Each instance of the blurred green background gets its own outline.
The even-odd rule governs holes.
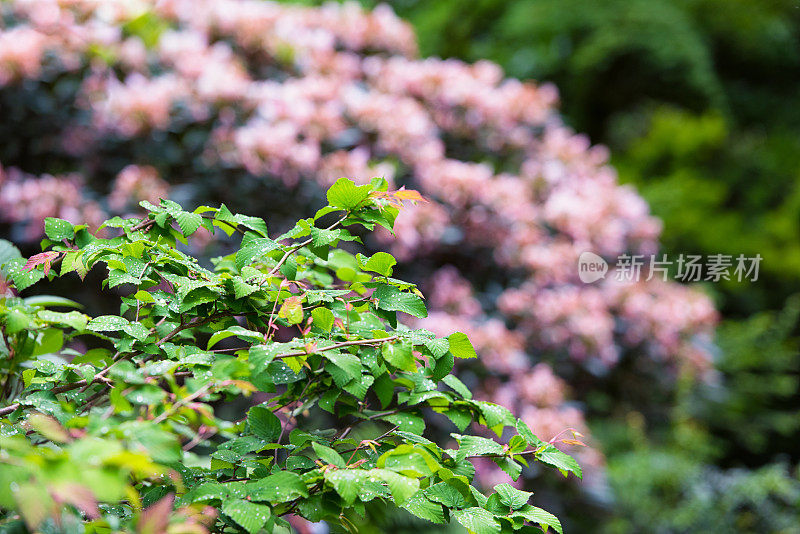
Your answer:
[[[500,63],[509,76],[557,84],[566,122],[610,149],[622,182],[634,184],[663,222],[662,250],[672,258],[680,254],[760,254],[764,258],[757,283],[723,283],[706,286],[724,316],[716,338],[718,378],[710,384],[687,383],[671,402],[669,420],[651,421],[628,408],[615,412],[601,396],[589,407],[588,418],[607,455],[611,501],[599,515],[572,510],[572,522],[587,532],[731,532],[800,532],[800,484],[797,465],[800,458],[800,353],[797,340],[800,284],[800,74],[800,1],[780,0],[399,0],[388,3],[415,26],[423,56],[454,57],[474,61],[485,58]]]

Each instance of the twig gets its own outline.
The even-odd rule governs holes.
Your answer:
[[[178,408],[200,397],[206,393],[211,386],[211,384],[207,383],[192,394],[176,402],[171,408],[152,420],[152,424],[158,424],[177,411]]]
[[[60,386],[55,387],[48,391],[54,394],[58,394],[80,388],[98,382],[107,382],[107,379],[95,376],[95,378],[90,381],[82,380]],[[16,403],[0,408],[0,417],[11,413],[19,407],[21,403]]]
[[[299,249],[312,243],[314,238],[310,238],[290,248],[283,256],[273,268],[269,271],[268,276],[274,275],[291,255],[298,251]],[[348,213],[328,227],[324,230],[332,230],[341,224],[349,215]]]
[[[315,353],[351,346],[362,345],[368,345],[390,341],[399,339],[398,336],[389,336],[391,337],[348,341],[337,343],[329,346],[316,349]],[[275,359],[280,359],[307,355],[311,353],[304,351],[298,351],[276,356]]]

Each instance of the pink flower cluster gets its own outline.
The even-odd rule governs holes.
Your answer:
[[[650,282],[622,285],[606,280],[584,286],[577,277],[577,259],[586,250],[611,259],[623,253],[655,253],[661,226],[635,191],[618,183],[604,147],[592,147],[586,137],[570,131],[558,117],[556,88],[506,79],[499,67],[485,60],[471,65],[456,60],[418,59],[413,31],[386,6],[367,13],[354,3],[307,8],[260,0],[172,0],[129,2],[39,0],[1,4],[0,9],[14,16],[16,26],[0,31],[0,90],[25,78],[37,78],[45,67],[80,72],[81,96],[75,105],[91,114],[92,130],[77,125],[62,142],[72,155],[88,154],[109,135],[134,142],[150,133],[185,128],[188,123],[209,125],[202,160],[213,168],[235,168],[289,188],[305,180],[326,186],[343,174],[363,183],[380,174],[396,186],[409,184],[432,201],[403,211],[396,223],[397,239],[385,234],[382,241],[407,265],[435,265],[427,284],[432,314],[420,324],[442,335],[457,330],[468,333],[482,357],[486,376],[479,395],[511,405],[546,440],[567,427],[586,430],[580,409],[569,403],[566,386],[544,361],[553,360],[604,369],[612,369],[623,353],[632,352],[672,372],[682,367],[701,374],[711,367],[706,345],[717,318],[709,298],[677,283]],[[25,222],[32,239],[46,216],[95,221],[101,214],[100,206],[83,200],[79,177],[30,177],[12,170],[0,179],[0,212],[5,220]],[[104,205],[110,210],[127,210],[134,201],[168,195],[168,187],[146,161],[133,161],[118,176]],[[120,30],[121,25],[144,14],[166,24],[154,43]],[[442,267],[442,251],[450,247],[472,254],[475,261]],[[505,284],[498,288],[477,287],[472,262]]]
[[[98,203],[85,199],[81,176],[77,174],[58,176],[45,175],[38,177],[28,175],[15,168],[4,169],[0,166],[0,222],[12,222],[25,221],[23,237],[29,240],[34,240],[42,236],[45,217],[59,217],[76,224],[87,224],[95,229],[104,221],[106,215]]]

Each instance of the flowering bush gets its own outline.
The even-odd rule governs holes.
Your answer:
[[[407,209],[396,221],[396,241],[386,233],[366,243],[372,247],[389,246],[402,263],[397,269],[423,277],[432,307],[428,318],[409,319],[409,325],[442,334],[455,330],[469,334],[481,356],[483,367],[463,370],[463,379],[478,398],[502,399],[546,440],[568,427],[585,430],[582,412],[559,375],[580,384],[579,399],[626,361],[634,361],[640,377],[646,369],[666,385],[678,371],[701,375],[709,370],[708,337],[717,318],[709,299],[685,286],[654,280],[623,285],[609,278],[591,285],[579,283],[576,265],[579,254],[589,249],[610,260],[623,253],[654,254],[660,229],[644,201],[631,189],[618,184],[604,149],[565,128],[556,111],[556,89],[507,79],[493,63],[416,58],[414,33],[385,6],[366,13],[354,4],[306,8],[253,0],[165,0],[154,4],[44,1],[2,3],[5,28],[0,35],[0,106],[13,111],[0,128],[0,213],[13,240],[31,241],[38,237],[47,215],[96,225],[108,214],[129,211],[141,200],[165,195],[182,202],[224,202],[235,210],[287,220],[341,175],[353,176],[359,184],[382,175],[392,188],[408,185],[432,200]],[[600,456],[590,448],[579,453],[588,467],[600,465]]]

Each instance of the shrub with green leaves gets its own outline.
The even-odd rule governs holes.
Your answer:
[[[473,486],[473,458],[489,458],[514,477],[532,460],[581,476],[573,458],[539,439],[505,407],[472,399],[471,393],[451,372],[456,358],[476,358],[472,344],[462,332],[440,339],[428,331],[409,329],[398,321],[398,311],[422,318],[428,313],[416,285],[393,278],[394,257],[380,251],[369,257],[337,248],[378,225],[391,229],[404,200],[423,200],[413,191],[389,192],[382,178],[361,186],[342,178],[326,193],[329,204],[282,235],[270,238],[265,220],[205,206],[190,212],[173,202],[141,203],[148,213],[144,219],[111,219],[104,224],[117,236],[103,239],[57,218],[46,220],[45,252],[25,260],[7,243],[0,250],[3,273],[17,291],[60,276],[81,276],[104,269],[102,287],[121,296],[119,314],[89,317],[74,302],[61,298],[3,296],[0,300],[0,363],[2,374],[0,421],[0,525],[21,531],[254,532],[291,528],[288,520],[326,521],[335,529],[355,531],[374,506],[394,505],[433,523],[457,522],[476,533],[562,531],[558,518],[528,502],[532,494],[501,483],[488,497]],[[179,248],[200,228],[228,233],[231,253],[205,266]],[[424,436],[440,438],[450,424],[458,429],[444,447]]]

